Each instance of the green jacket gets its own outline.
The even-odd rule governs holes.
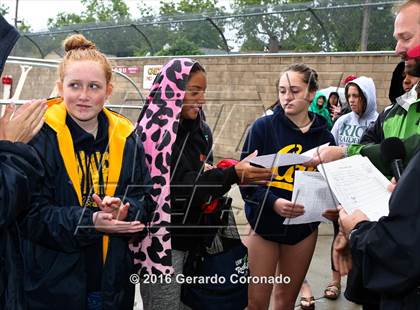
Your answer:
[[[410,160],[420,148],[420,98],[410,106],[407,111],[398,104],[395,104],[386,115],[381,126],[383,137],[381,140],[391,137],[399,137],[404,143],[406,151],[406,156],[404,164],[407,165]],[[347,151],[349,156],[357,154],[360,154],[368,157],[377,168],[385,175],[392,176],[390,165],[382,161],[380,149],[380,143],[363,145],[361,144],[353,144],[349,146]]]
[[[331,130],[332,126],[332,122],[331,118],[330,113],[327,107],[327,100],[326,96],[322,93],[318,91],[315,96],[309,108],[309,111],[322,116],[327,120],[327,124],[328,130]],[[318,98],[321,98],[319,97],[324,97],[324,103],[322,107],[320,108],[318,107],[317,102]]]

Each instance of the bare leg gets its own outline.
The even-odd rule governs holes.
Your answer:
[[[286,276],[290,277],[290,283],[274,284],[274,305],[273,309],[286,310],[294,309],[296,299],[310,264],[315,248],[317,238],[318,230],[316,230],[305,239],[295,245],[280,245],[280,253],[277,270],[278,276],[282,275],[284,280]]]
[[[264,276],[274,276],[276,272],[276,268],[279,255],[279,244],[264,239],[253,231],[247,241],[248,245],[250,275],[259,277]],[[270,301],[270,297],[273,285],[269,284],[256,284],[250,283],[248,289],[248,310],[264,310],[268,309]]]
[[[301,287],[300,292],[303,297],[309,297],[313,296],[313,295],[310,284],[309,283],[306,278],[304,280]]]
[[[331,247],[331,260],[332,276],[332,280],[324,291],[324,297],[334,300],[338,298],[341,292],[341,277],[339,273],[335,268],[333,264],[332,258],[332,254],[334,241],[339,231],[339,227],[338,222],[333,222],[334,234],[334,236]]]
[[[329,299],[334,300],[338,298],[341,293],[341,277],[338,271],[332,271],[332,280],[328,285],[324,292],[324,297]]]
[[[303,282],[303,283],[300,290],[301,296],[301,302],[300,300],[301,307],[303,307],[310,308],[312,304],[314,304],[315,303],[313,294],[309,283],[306,278]]]
[[[332,281],[336,283],[341,284],[341,275],[338,273],[340,272],[334,271],[332,273]]]

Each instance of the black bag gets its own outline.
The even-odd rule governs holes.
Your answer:
[[[203,241],[197,249],[189,252],[184,267],[183,273],[185,277],[191,276],[204,281],[204,283],[182,284],[181,295],[182,302],[193,309],[208,310],[228,310],[243,309],[247,307],[248,293],[248,285],[246,279],[249,273],[248,266],[248,255],[247,248],[241,243],[234,218],[229,206],[229,211],[222,213],[225,215],[217,218],[225,222],[225,227],[220,228],[216,231],[216,235],[211,239],[214,242],[208,243],[208,238]],[[212,214],[202,220],[206,221],[211,221]],[[223,209],[227,209],[225,204]]]

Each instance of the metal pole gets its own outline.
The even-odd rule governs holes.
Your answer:
[[[16,0],[15,13],[15,18],[14,25],[15,23],[15,28],[18,28],[18,10],[19,0]]]
[[[370,8],[368,4],[369,4],[369,0],[365,0],[365,4],[363,10],[363,20],[361,38],[361,51],[366,51],[368,46],[368,41],[369,21],[369,14]]]

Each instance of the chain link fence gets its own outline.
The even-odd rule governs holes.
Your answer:
[[[225,12],[204,12],[195,15],[189,14],[162,16],[148,16],[141,19],[95,24],[72,25],[43,32],[24,33],[12,52],[13,56],[40,58],[51,58],[63,56],[61,43],[65,37],[72,33],[80,33],[96,43],[99,49],[109,55],[120,57],[163,55],[167,56],[204,54],[208,55],[242,53],[312,52],[359,51],[380,51],[393,50],[395,43],[392,36],[394,15],[392,9],[400,1],[358,0],[318,0],[312,2],[257,6],[240,6],[227,8]]]

